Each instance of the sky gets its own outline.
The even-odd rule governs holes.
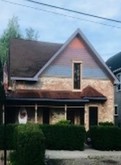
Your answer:
[[[25,29],[30,27],[37,31],[39,35],[39,39],[37,40],[43,41],[60,43],[64,43],[72,34],[78,28],[83,32],[86,37],[96,50],[102,58],[105,61],[112,56],[120,52],[121,50],[121,23],[112,22],[83,15],[65,11],[36,4],[29,2],[25,0],[0,0],[0,36],[2,35],[8,24],[8,21],[14,16],[18,17],[20,28],[22,33],[25,33]],[[94,0],[33,0],[39,2],[48,4],[56,6],[73,10],[98,16],[121,21],[121,0],[100,0],[102,1]],[[12,4],[8,2],[17,3],[16,4]],[[22,5],[17,5],[17,4],[21,4]]]

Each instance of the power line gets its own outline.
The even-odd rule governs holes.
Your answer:
[[[44,9],[39,8],[26,5],[25,5],[18,3],[6,0],[0,0],[6,2],[7,2],[7,3],[19,6],[26,7],[36,10],[42,11],[46,12],[60,15],[71,18],[76,19],[83,21],[85,21],[93,23],[102,25],[110,27],[115,28],[121,29],[121,27],[116,26],[107,24],[105,23],[98,22],[86,19],[84,19],[77,17],[72,16],[61,13],[55,12],[56,11],[51,11]]]
[[[121,21],[119,20],[112,19],[108,18],[95,15],[82,12],[73,10],[71,9],[69,9],[57,6],[52,5],[39,2],[31,0],[23,0],[26,1],[31,2],[37,4],[50,7],[53,8],[54,8],[66,11],[75,13],[83,15],[92,17],[105,20],[114,22],[119,23],[121,23]]]

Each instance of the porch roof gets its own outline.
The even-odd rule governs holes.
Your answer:
[[[56,91],[38,90],[17,90],[13,92],[9,93],[9,95],[7,97],[7,101],[9,101],[9,102],[13,100],[14,101],[29,101],[40,102],[38,101],[45,102],[66,102],[70,103],[73,102],[78,103],[76,102],[84,103],[92,101],[105,101],[108,99],[105,96],[90,86],[88,86],[81,91]]]

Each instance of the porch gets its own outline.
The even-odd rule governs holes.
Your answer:
[[[25,115],[26,113],[26,122],[38,123],[43,124],[54,124],[61,120],[70,120],[72,124],[83,125],[84,125],[87,130],[92,125],[97,125],[99,120],[100,114],[100,110],[103,105],[107,99],[107,98],[91,87],[86,87],[82,92],[62,91],[41,91],[33,90],[35,91],[27,90],[23,90],[19,91],[11,92],[9,96],[7,97],[6,102],[5,110],[6,114],[6,122],[9,123],[20,123],[19,121],[19,117],[24,117],[23,114]]]

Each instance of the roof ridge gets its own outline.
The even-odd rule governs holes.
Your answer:
[[[9,41],[11,42],[12,40],[16,40],[28,42],[36,42],[41,43],[54,44],[63,45],[63,43],[55,42],[45,41],[37,40],[33,40],[21,38],[13,38]]]

